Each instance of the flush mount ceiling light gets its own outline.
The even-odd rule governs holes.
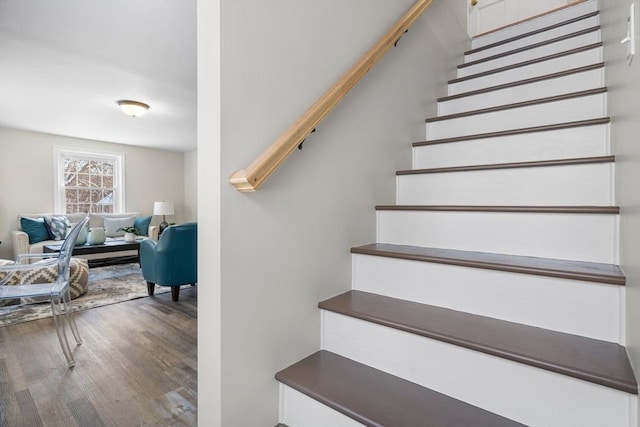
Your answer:
[[[134,117],[143,116],[150,107],[146,104],[141,102],[129,100],[120,100],[116,102],[120,107],[124,113]]]

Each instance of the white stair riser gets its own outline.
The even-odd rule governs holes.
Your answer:
[[[397,176],[397,204],[408,205],[459,205],[463,204],[482,205],[613,205],[613,163],[599,163],[594,164],[539,167],[457,172],[405,175]]]
[[[540,132],[481,139],[423,146],[413,148],[413,168],[415,169],[515,162],[602,156],[609,155],[610,151],[608,139],[608,124]]]
[[[621,286],[485,269],[357,254],[353,254],[353,289],[471,313],[587,337],[624,344],[623,320],[625,287]]]
[[[280,417],[279,422],[292,427],[355,427],[364,425],[346,416],[294,389],[280,383]]]
[[[518,25],[504,28],[504,29],[486,34],[472,39],[472,48],[474,49],[519,35],[566,21],[572,18],[594,12],[598,10],[596,1],[587,1],[587,2],[563,9],[551,14],[545,15],[538,18],[523,22]]]
[[[530,60],[584,46],[600,42],[601,36],[599,31],[594,31],[589,33],[546,45],[526,50],[522,52],[515,53],[502,57],[457,69],[457,77],[463,77]]]
[[[553,73],[586,65],[602,62],[603,58],[602,48],[594,48],[585,51],[548,60],[537,63],[503,71],[454,83],[448,85],[448,95],[452,95],[511,82]]]
[[[470,54],[464,56],[464,62],[466,63],[523,47],[540,42],[549,40],[593,27],[599,25],[599,17],[597,15],[585,19],[540,33],[535,35],[520,39],[504,44]]]
[[[323,349],[384,371],[524,424],[551,427],[579,426],[584,427],[629,426],[636,400],[636,396],[602,386],[449,344],[330,312],[322,311],[323,333]]]
[[[602,68],[584,72],[513,87],[441,102],[438,103],[438,116],[457,113],[535,99],[597,88],[605,86],[604,72]]]
[[[596,214],[539,213],[493,212],[415,211],[377,211],[377,242],[408,245],[477,251],[605,263],[617,263],[617,243],[618,215]]]
[[[520,128],[545,125],[604,117],[606,113],[606,94],[592,95],[510,109],[494,112],[473,115],[431,122],[426,124],[426,139],[431,140],[492,132]]]

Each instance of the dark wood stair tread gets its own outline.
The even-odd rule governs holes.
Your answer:
[[[319,351],[277,373],[275,378],[282,383],[367,426],[441,427],[446,426],[502,427],[523,425],[495,414],[389,374],[327,351]]]
[[[582,97],[606,93],[608,88],[603,87],[599,88],[591,89],[536,99],[501,105],[486,108],[439,116],[428,118],[425,121],[429,123],[459,118],[488,113],[508,110],[547,103],[555,102]]]
[[[611,163],[615,161],[615,156],[598,156],[593,157],[536,161],[490,164],[461,166],[434,168],[404,170],[396,171],[397,176],[426,174],[439,173],[447,173],[473,171],[496,170],[521,168],[542,167],[562,166],[591,164],[604,163]]]
[[[351,248],[351,253],[416,261],[427,262],[511,272],[601,283],[615,285],[625,285],[627,279],[618,265],[545,258],[459,250],[377,243]]]
[[[593,64],[574,68],[557,72],[521,80],[511,82],[475,90],[456,94],[438,98],[437,102],[445,102],[466,97],[482,94],[509,88],[520,86],[558,78],[593,70],[604,68],[604,62],[601,62]]]
[[[600,26],[598,25],[592,27],[564,35],[556,37],[552,39],[546,40],[504,52],[464,63],[457,66],[458,69],[462,69],[471,66],[508,56],[518,53],[555,43],[584,35],[600,30]]]
[[[559,123],[547,125],[513,129],[477,134],[466,135],[455,137],[421,141],[412,143],[413,147],[425,146],[446,143],[451,143],[465,141],[491,138],[509,136],[532,133],[543,132],[589,126],[607,124],[611,121],[610,117],[598,118],[578,121]]]
[[[489,44],[464,52],[464,55],[469,55],[506,44],[541,33],[570,24],[599,15],[599,11],[597,11],[586,14],[542,28],[525,33],[520,34],[500,41]]]
[[[493,212],[526,213],[585,214],[619,214],[619,207],[615,206],[487,206],[465,205],[376,205],[375,209],[381,211],[440,211],[463,212]]]
[[[599,42],[588,45],[568,50],[517,63],[470,75],[453,79],[448,81],[448,84],[452,84],[477,78],[501,72],[526,66],[574,54],[602,47],[604,43]]]
[[[637,395],[637,382],[624,347],[618,344],[544,329],[472,314],[359,291],[350,291],[319,303],[319,308],[466,348],[594,383]]]

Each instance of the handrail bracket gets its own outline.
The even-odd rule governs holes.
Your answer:
[[[394,42],[394,47],[397,47],[398,42],[399,42],[403,35],[409,31],[407,28],[402,35]]]
[[[303,144],[306,140],[311,134],[316,132],[316,128],[314,128],[306,138],[302,140],[298,146],[298,149],[301,150],[302,150],[303,146]]]

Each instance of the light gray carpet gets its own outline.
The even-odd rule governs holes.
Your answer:
[[[122,264],[112,266],[91,268],[89,272],[89,282],[87,294],[71,301],[72,311],[84,310],[131,300],[148,296],[146,283],[142,277],[141,270],[137,264]],[[51,317],[51,310],[49,302],[16,306],[0,307],[0,327],[44,318]],[[170,292],[170,287],[156,286],[155,294]]]

